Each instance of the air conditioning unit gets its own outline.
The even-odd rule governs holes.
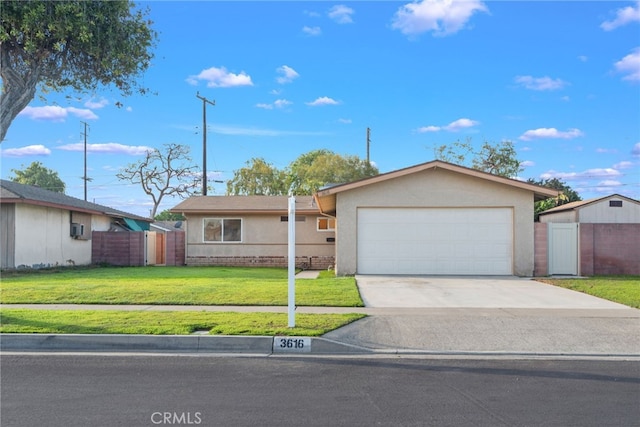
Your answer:
[[[76,223],[71,223],[71,227],[70,236],[76,238],[82,236],[84,233],[84,224]]]

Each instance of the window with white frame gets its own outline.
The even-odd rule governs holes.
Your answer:
[[[219,218],[205,218],[203,221],[203,238],[204,242],[242,242],[242,220],[234,218],[233,219]]]
[[[332,218],[320,217],[318,218],[317,219],[317,231],[335,231],[335,219]]]

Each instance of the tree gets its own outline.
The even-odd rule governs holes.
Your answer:
[[[246,162],[246,166],[234,172],[234,178],[227,183],[227,194],[240,195],[287,195],[286,177],[284,171],[279,170],[271,164],[267,162],[262,158],[254,158]]]
[[[161,213],[154,216],[154,220],[159,221],[184,221],[185,217],[182,215],[178,213],[173,213],[168,210],[165,210],[161,212]]]
[[[23,170],[11,169],[15,176],[10,178],[10,180],[18,183],[35,186],[55,192],[64,193],[66,187],[65,183],[61,180],[57,172],[51,169],[47,168],[40,162],[32,162],[28,167]]]
[[[147,10],[135,10],[135,4],[127,0],[94,1],[72,0],[56,1],[34,0],[3,0],[0,10],[0,54],[2,86],[0,101],[0,141],[3,140],[12,121],[32,100],[39,85],[43,91],[60,91],[67,87],[80,93],[95,91],[99,86],[114,85],[125,97],[136,91],[145,94],[149,90],[139,86],[136,81],[149,66],[152,58],[151,48],[155,46],[157,34],[151,27],[152,22],[146,19]]]
[[[303,154],[290,164],[288,168],[287,173],[290,191],[294,194],[301,195],[309,195],[315,193],[322,187],[329,184],[338,184],[351,182],[379,174],[379,170],[365,160],[353,155],[343,156],[328,150],[322,149]]]
[[[227,185],[228,194],[241,195],[286,195],[290,193],[297,195],[311,195],[324,185],[349,182],[379,174],[378,169],[356,156],[342,156],[328,150],[323,149],[309,152],[301,155],[283,170],[279,170],[263,159],[255,158],[246,163],[247,166],[234,172],[234,177]]]
[[[521,163],[517,158],[517,154],[514,146],[511,141],[504,141],[498,144],[492,144],[485,141],[479,151],[475,151],[469,139],[465,142],[457,141],[449,145],[444,145],[434,148],[434,158],[452,163],[463,165],[468,164],[469,156],[473,155],[470,167],[482,171],[505,177],[514,178],[523,170]]]
[[[185,199],[195,193],[195,189],[201,186],[200,175],[196,166],[190,165],[191,159],[189,155],[190,150],[188,146],[177,144],[164,144],[164,152],[157,149],[147,151],[144,159],[129,165],[116,175],[119,180],[128,181],[134,184],[140,184],[144,192],[152,198],[154,204],[150,217],[155,217],[158,207],[165,196],[178,196]]]
[[[557,190],[561,192],[559,196],[554,198],[551,198],[534,203],[534,220],[538,222],[539,214],[542,212],[555,207],[568,203],[582,200],[578,193],[569,186],[563,181],[557,178],[550,178],[538,180],[530,179],[527,182],[538,185]]]

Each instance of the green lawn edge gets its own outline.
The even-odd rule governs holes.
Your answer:
[[[317,337],[367,316],[358,313],[338,314],[296,314],[296,327],[288,328],[288,313],[278,313],[252,312],[247,313],[229,312],[122,311],[112,310],[57,310],[15,309],[0,309],[0,333],[51,334],[138,334],[161,335],[187,335],[208,330],[209,334],[218,335],[276,336],[280,335]]]
[[[538,281],[576,291],[625,305],[634,308],[640,309],[640,276],[597,276],[586,278],[537,278]]]

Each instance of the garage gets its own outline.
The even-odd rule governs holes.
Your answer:
[[[366,208],[362,207],[357,210],[357,273],[362,274],[406,274],[461,275],[513,275],[513,212],[511,208],[472,208],[468,207],[454,208],[422,208],[416,207],[402,208],[394,207]]]

